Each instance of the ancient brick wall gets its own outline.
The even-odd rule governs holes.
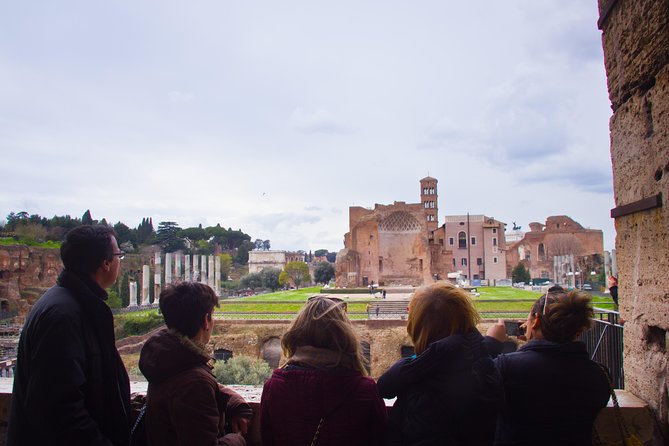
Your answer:
[[[567,216],[548,216],[545,225],[537,222],[529,223],[531,230],[525,234],[523,239],[509,246],[507,254],[507,269],[509,273],[509,278],[512,270],[521,260],[529,270],[532,278],[541,278],[543,273],[548,273],[549,277],[554,280],[553,256],[558,255],[588,256],[595,254],[603,256],[603,234],[601,230],[584,228],[577,222]],[[539,245],[543,245],[543,252],[542,252]]]
[[[232,351],[234,355],[244,355],[261,358],[265,355],[263,349],[275,339],[280,339],[288,328],[291,321],[268,321],[264,323],[257,321],[217,321],[211,341],[214,349],[224,349]],[[371,370],[371,375],[377,377],[387,370],[391,365],[401,357],[401,346],[411,344],[405,329],[406,321],[388,321],[379,322],[373,321],[353,321],[361,341],[368,344],[370,348]],[[286,358],[282,356],[282,360]]]
[[[667,429],[669,358],[667,351],[667,331],[669,327],[669,168],[669,13],[669,0],[599,0],[600,19],[599,24],[602,33],[609,94],[614,113],[610,123],[615,203],[620,212],[615,221],[621,317],[626,320],[624,358],[626,388],[648,402]],[[653,197],[648,204],[629,208],[619,208]]]
[[[19,311],[19,314],[24,316],[35,301],[40,297],[42,293],[55,284],[58,275],[63,268],[58,249],[33,247],[22,245],[0,247],[0,298],[7,299],[10,304],[10,309]]]

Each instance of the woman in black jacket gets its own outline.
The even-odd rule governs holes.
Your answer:
[[[584,343],[577,341],[578,336],[589,327],[593,312],[588,295],[578,291],[566,292],[560,290],[546,294],[534,303],[525,324],[527,343],[516,352],[497,357],[495,363],[502,377],[506,398],[506,405],[500,415],[495,444],[499,446],[520,445],[592,445],[591,432],[597,413],[608,403],[610,392],[608,379],[599,365],[590,360]]]
[[[416,445],[491,445],[493,441],[497,414],[502,402],[502,393],[500,378],[486,349],[483,338],[476,328],[479,316],[466,291],[442,282],[417,290],[411,302],[407,330],[414,344],[416,355],[400,360],[378,379],[378,389],[383,398],[397,398],[390,416],[387,444]]]

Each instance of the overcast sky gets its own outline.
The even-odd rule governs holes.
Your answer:
[[[182,227],[220,224],[249,233],[253,238],[270,239],[273,249],[340,250],[348,227],[348,207],[419,201],[419,179],[429,175],[438,179],[440,225],[447,214],[483,214],[527,229],[530,221],[544,222],[548,215],[568,215],[586,227],[603,229],[605,249],[614,248],[615,231],[608,212],[614,207],[608,125],[610,114],[596,0],[420,1],[290,1],[157,1],[119,0],[111,1],[5,1],[0,21],[0,215],[22,211],[48,216],[68,214],[79,217],[89,208],[94,218],[137,226],[143,217],[178,222]]]

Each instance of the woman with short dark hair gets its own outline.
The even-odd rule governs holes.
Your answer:
[[[590,326],[593,313],[590,296],[580,291],[558,291],[549,293],[535,302],[525,322],[527,343],[516,352],[499,356],[494,360],[502,378],[506,396],[506,404],[500,415],[495,444],[500,446],[515,445],[592,445],[592,425],[598,413],[609,401],[610,387],[607,377],[599,365],[590,360],[584,343],[577,340],[580,334]]]

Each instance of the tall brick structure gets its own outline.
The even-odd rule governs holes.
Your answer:
[[[435,277],[445,278],[452,267],[452,252],[434,239],[438,223],[437,202],[437,180],[428,176],[420,180],[421,192],[421,203],[394,202],[390,205],[375,204],[374,210],[356,206],[349,208],[349,232],[345,234],[344,244],[345,248],[338,253],[336,263],[336,283],[338,287],[354,287],[367,286],[373,283],[384,285],[411,285],[416,286],[432,282]]]
[[[626,320],[624,358],[626,388],[648,402],[660,420],[666,432],[669,407],[669,355],[667,349],[667,332],[669,325],[669,163],[669,0],[599,0],[600,17],[598,25],[602,32],[609,95],[614,113],[610,121],[611,150],[616,208],[612,210],[617,233],[616,242],[621,310],[621,317]]]

